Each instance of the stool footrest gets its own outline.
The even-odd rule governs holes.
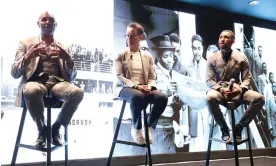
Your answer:
[[[240,142],[236,144],[239,145],[249,141],[248,139],[245,139]]]
[[[139,144],[132,142],[127,141],[117,140],[116,143],[118,143],[122,144],[135,146],[142,147],[146,147],[146,144],[139,145]]]
[[[224,143],[230,145],[234,145],[234,142],[233,141],[226,143],[223,141],[219,139],[215,138],[210,138],[210,140],[221,143]],[[238,145],[242,144],[248,141],[248,139],[245,139],[240,142],[236,144]]]
[[[42,148],[32,145],[23,144],[19,144],[16,146],[28,149],[33,150],[44,152],[47,152],[47,148]],[[51,147],[51,152],[52,152],[64,146],[67,146],[68,144],[69,143],[65,142],[60,146],[55,146]]]
[[[225,142],[220,139],[214,138],[210,138],[210,140],[221,143],[225,143],[226,144]]]

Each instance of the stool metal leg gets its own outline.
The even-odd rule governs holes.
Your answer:
[[[13,154],[12,159],[11,166],[15,166],[16,161],[19,147],[18,146],[18,145],[20,142],[23,130],[23,128],[24,124],[27,111],[26,105],[24,103],[23,110],[21,118],[18,132],[15,145]]]
[[[46,160],[47,166],[51,166],[51,134],[52,136],[51,131],[51,106],[48,106],[47,109],[47,162]]]
[[[249,153],[251,166],[254,166],[253,158],[252,151],[251,139],[249,125],[246,127],[247,131],[248,144],[249,148],[248,146],[249,150]]]
[[[64,139],[66,144],[65,147],[65,166],[68,166],[68,127],[65,127],[64,130],[65,130]]]
[[[146,109],[143,110],[144,118],[143,117],[144,121],[145,135],[146,138],[144,139],[146,139],[147,153],[149,161],[149,166],[152,166],[152,160],[150,146],[149,137],[148,130],[148,126],[149,126],[147,122]]]
[[[212,119],[210,130],[209,137],[208,145],[206,159],[206,164],[204,165],[209,166],[210,155],[211,151],[212,140],[211,140],[213,136],[214,124],[214,119]]]
[[[110,166],[112,157],[113,155],[114,150],[118,135],[121,123],[125,108],[126,104],[126,102],[124,99],[123,104],[124,105],[122,105],[120,114],[116,128],[114,135],[112,144],[108,159],[107,164],[105,165]]]
[[[146,150],[145,159],[145,166],[147,166],[148,162],[148,154]]]
[[[233,136],[234,150],[235,164],[237,166],[239,166],[238,152],[237,145],[236,137],[235,128],[235,121],[234,110],[230,110],[231,112],[232,127]]]

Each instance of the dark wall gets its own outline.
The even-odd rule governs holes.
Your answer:
[[[200,17],[201,16],[205,17],[210,21],[215,18],[226,21],[232,22],[237,22],[241,23],[260,27],[265,28],[272,29],[276,30],[276,22],[260,19],[253,17],[246,16],[238,14],[217,10],[210,8],[188,4],[183,2],[179,2],[179,0],[125,0],[128,1],[135,2],[148,5],[164,8],[174,10],[190,13],[195,14]],[[219,25],[219,23],[216,24]]]
[[[216,17],[208,15],[196,15],[196,33],[200,35],[202,37],[203,41],[203,46],[204,50],[203,55],[203,58],[206,59],[206,58],[204,55],[206,55],[206,51],[209,45],[217,45],[218,38],[220,34],[223,30],[230,30],[234,32],[234,26],[233,22],[229,19],[228,18],[226,19],[222,17]]]
[[[196,15],[196,33],[202,37],[203,41],[204,51],[203,55],[206,55],[206,50],[209,45],[213,44],[217,44],[218,38],[221,31],[226,29],[234,31],[234,22],[241,23],[248,26],[254,26],[276,30],[276,22],[251,17],[233,13],[223,11],[211,8],[189,4],[183,2],[179,2],[179,0],[125,0],[127,1],[134,2],[138,4],[142,4],[147,5],[184,12],[194,14]]]
[[[265,20],[247,16],[237,14],[218,10],[211,8],[193,5],[178,1],[174,0],[128,0],[128,1],[151,6],[189,13],[196,15],[196,33],[202,37],[203,41],[204,50],[203,51],[203,58],[206,59],[206,51],[208,46],[211,45],[217,44],[218,39],[220,34],[223,30],[232,30],[234,33],[234,23],[243,23],[244,27],[253,26],[275,30],[276,30],[276,22]],[[267,148],[269,145],[269,141],[270,135],[266,123],[265,112],[260,112],[256,117],[256,121],[258,125],[258,130],[259,130],[265,145]],[[246,36],[246,28],[244,28],[243,31]],[[249,39],[251,37],[246,37]],[[258,122],[265,122],[261,123]]]

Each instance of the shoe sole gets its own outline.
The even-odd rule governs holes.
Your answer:
[[[146,144],[145,134],[143,130],[142,134],[144,139],[144,143]],[[150,144],[152,144],[152,139],[149,139]]]
[[[152,140],[149,140],[149,143],[152,144]],[[146,139],[144,143],[145,145],[146,143]]]
[[[243,140],[241,139],[237,139],[236,137],[236,142],[239,143]]]
[[[45,148],[46,146],[46,144],[42,146],[35,145],[36,148]]]
[[[62,146],[64,144],[56,144],[52,143],[52,145],[57,146]]]
[[[144,145],[146,143],[143,141],[139,142],[141,141],[132,141],[135,143],[139,145]]]
[[[143,134],[144,142],[146,145],[146,141],[144,133]],[[149,143],[152,144],[152,139],[149,138]]]
[[[227,144],[228,143],[230,143],[232,138],[231,139],[231,134],[230,134],[228,139],[226,140],[224,140],[222,139],[223,142]]]

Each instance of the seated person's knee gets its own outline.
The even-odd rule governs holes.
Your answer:
[[[83,90],[77,87],[76,88],[72,88],[71,95],[75,97],[73,98],[79,99],[81,102],[84,96],[84,94]]]
[[[34,83],[26,83],[23,90],[23,95],[27,97],[37,96],[38,94],[42,92],[40,87],[38,86]]]
[[[258,95],[253,102],[254,103],[262,105],[266,104],[265,103],[265,97],[263,95],[259,94]]]
[[[160,102],[167,102],[168,100],[168,98],[166,94],[162,93],[160,93],[160,97],[159,98]]]
[[[215,99],[217,94],[213,91],[209,91],[206,96],[207,103],[208,102],[216,100]]]
[[[135,93],[135,96],[134,94],[131,100],[134,101],[143,101],[144,100],[144,96],[142,92],[140,93]]]

